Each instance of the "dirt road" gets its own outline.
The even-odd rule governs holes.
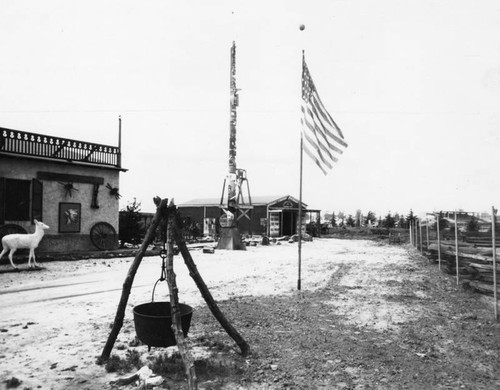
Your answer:
[[[442,274],[407,247],[381,245],[370,241],[321,239],[305,244],[303,250],[302,291],[297,293],[297,244],[250,248],[245,252],[218,251],[214,254],[192,253],[199,270],[222,309],[251,346],[252,353],[246,360],[237,354],[237,348],[207,310],[180,257],[176,257],[176,269],[181,301],[195,307],[190,338],[195,349],[205,351],[205,363],[216,356],[234,369],[200,371],[200,388],[227,389],[293,389],[340,388],[397,389],[458,388],[483,389],[500,388],[498,365],[500,328],[477,295],[457,289],[450,277]],[[0,274],[0,382],[14,378],[22,382],[19,388],[70,389],[110,389],[109,382],[124,374],[107,373],[104,367],[95,364],[109,333],[125,276],[132,258],[45,263],[43,271]],[[153,286],[160,275],[160,258],[145,258],[138,272],[130,298],[124,326],[115,345],[114,353],[123,355],[132,349],[140,353],[143,365],[151,362],[162,350],[147,352],[147,346],[135,346],[131,311],[134,305],[150,301]],[[183,388],[182,378],[171,373],[162,373],[166,380],[161,388]],[[167,293],[166,283],[159,283],[155,299],[164,300]]]

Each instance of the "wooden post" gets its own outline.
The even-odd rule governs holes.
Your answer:
[[[426,215],[426,249],[428,252],[430,242],[429,237],[429,222],[427,214]]]
[[[412,231],[413,237],[413,243],[415,248],[417,248],[417,240],[416,231],[417,227],[416,223],[416,219],[414,219],[412,223],[413,223],[413,233]]]
[[[184,240],[181,227],[182,225],[179,214],[176,212],[176,228],[174,232],[174,238],[177,245],[191,276],[195,282],[209,308],[221,325],[237,344],[240,348],[242,355],[245,356],[249,353],[250,349],[247,343],[225,317],[217,305],[198,271]]]
[[[459,264],[458,245],[458,233],[457,214],[455,210],[455,240],[456,260],[456,278],[457,286],[459,283]]]
[[[496,230],[495,232],[496,224],[496,211],[494,207],[492,207],[492,244],[493,266],[493,281],[494,303],[494,312],[495,320],[498,320],[498,307],[497,286],[497,278],[496,255]]]
[[[422,228],[421,221],[419,221],[419,230],[420,242],[419,240],[420,244],[420,252],[423,253],[423,243]]]
[[[183,362],[187,378],[188,390],[197,390],[196,374],[194,363],[194,359],[189,348],[188,342],[184,337],[182,328],[181,315],[178,299],[178,289],[176,283],[176,277],[173,266],[174,250],[175,212],[176,208],[172,201],[167,210],[167,214],[163,217],[167,219],[166,233],[167,249],[167,279],[170,295],[170,301],[172,320],[172,329],[175,335],[176,343]]]
[[[438,214],[437,217],[437,236],[438,254],[438,265],[440,271],[441,269],[441,258],[440,241],[440,232],[439,219],[439,215],[441,214]]]
[[[412,229],[412,222],[410,219],[409,223],[410,221],[409,226],[409,231],[410,245],[413,245]]]
[[[123,324],[126,307],[135,275],[150,243],[154,240],[155,236],[156,230],[162,217],[162,210],[167,208],[168,199],[159,200],[161,199],[157,196],[154,200],[157,207],[157,211],[147,232],[143,242],[136,255],[130,267],[127,275],[123,284],[122,294],[118,306],[113,326],[99,360],[100,364],[108,360],[112,349]]]
[[[418,251],[418,221],[415,217],[414,223],[415,243],[415,247]]]

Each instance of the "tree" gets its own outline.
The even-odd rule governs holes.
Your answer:
[[[410,212],[406,218],[406,219],[408,223],[409,224],[413,223],[415,221],[415,217],[413,213],[412,209],[410,209]]]
[[[408,228],[408,223],[404,215],[402,214],[397,216],[399,217],[397,218],[395,218],[398,222],[399,227],[402,228]]]
[[[386,216],[383,221],[383,227],[388,228],[394,228],[395,226],[395,221],[390,212],[386,215]]]
[[[352,216],[353,215],[349,214],[346,221],[346,225],[349,227],[354,227],[355,225],[355,221]]]
[[[331,219],[331,221],[332,227],[336,227],[337,226],[336,217],[334,212],[332,212]]]
[[[376,214],[374,212],[370,211],[369,211],[366,216],[366,221],[372,225],[374,225],[377,221]]]
[[[358,227],[363,226],[364,224],[363,217],[362,213],[360,209],[358,209],[355,214],[355,226]]]
[[[129,202],[125,208],[119,212],[119,233],[120,245],[123,249],[125,243],[129,243],[135,245],[140,243],[144,234],[144,228],[140,225],[141,217],[140,212],[141,204],[134,198],[133,202]]]
[[[338,216],[339,220],[340,218],[340,222],[339,226],[341,227],[345,226],[345,222],[344,222],[346,217],[344,212],[343,211],[339,211]]]

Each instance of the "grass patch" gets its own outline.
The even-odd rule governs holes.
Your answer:
[[[117,355],[112,355],[105,364],[105,368],[107,372],[113,372],[124,373],[132,371],[134,369],[141,369],[142,365],[140,354],[137,350],[132,350],[128,349],[124,358]]]
[[[14,377],[11,378],[4,381],[6,383],[6,387],[9,388],[16,388],[21,385],[22,381]]]

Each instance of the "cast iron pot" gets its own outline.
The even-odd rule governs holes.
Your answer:
[[[135,328],[137,336],[141,342],[149,346],[149,350],[152,346],[157,347],[167,347],[176,345],[175,337],[171,327],[172,325],[171,307],[170,302],[151,302],[136,306],[133,310]],[[186,337],[190,327],[193,310],[189,305],[179,303],[179,307],[181,315],[181,320],[183,335]]]

